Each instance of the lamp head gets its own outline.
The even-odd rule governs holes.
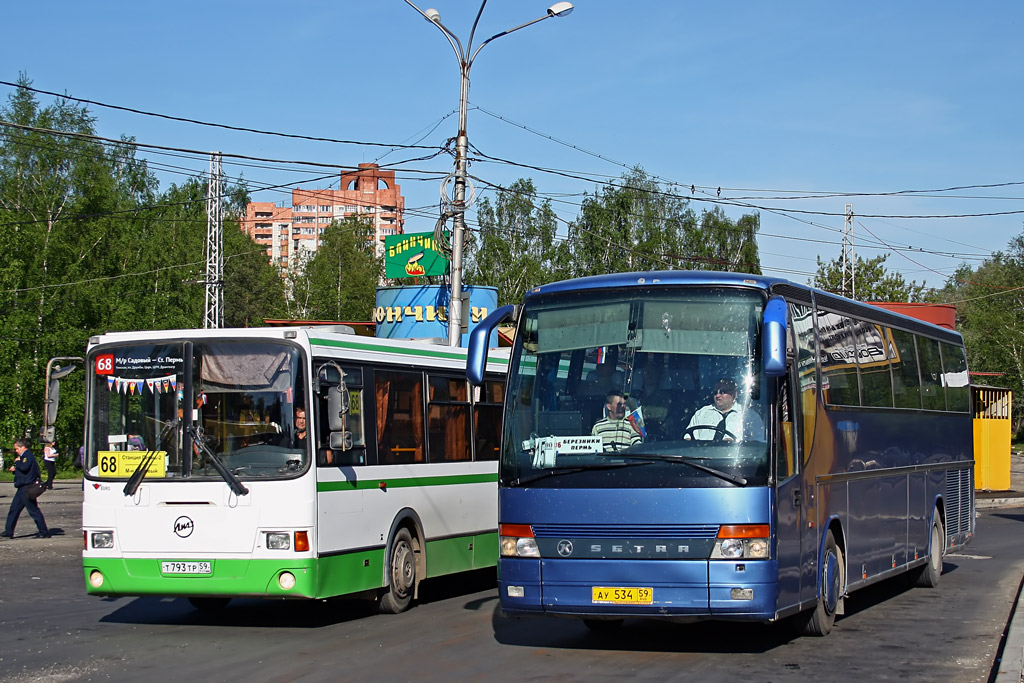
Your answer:
[[[573,11],[574,7],[572,2],[558,2],[548,8],[547,12],[548,16],[555,17],[567,16]]]
[[[424,13],[424,14],[428,20],[434,23],[440,23],[440,14],[437,9],[432,8],[428,8]]]

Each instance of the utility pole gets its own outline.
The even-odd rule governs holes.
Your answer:
[[[841,294],[852,299],[855,298],[855,271],[856,265],[854,251],[854,216],[852,204],[845,204],[845,221],[843,237],[841,262],[842,266],[842,273]]]
[[[223,247],[222,194],[222,170],[221,155],[218,151],[210,154],[210,166],[207,195],[207,237],[205,249],[206,270],[205,275],[205,293],[204,328],[215,329],[223,327],[224,322],[223,307]]]
[[[473,45],[475,33],[487,1],[482,1],[471,29],[468,41],[465,47],[456,35],[441,23],[440,15],[436,9],[421,10],[410,0],[404,1],[443,33],[453,48],[460,67],[460,102],[454,176],[454,196],[451,209],[453,220],[451,259],[451,295],[448,308],[449,346],[456,347],[461,346],[463,267],[463,247],[465,228],[465,212],[468,207],[466,187],[468,175],[468,145],[467,126],[469,79],[471,67],[480,51],[493,40],[549,18],[567,16],[573,11],[573,5],[568,1],[557,2],[549,7],[545,15],[510,29],[498,33],[483,41],[474,52]]]

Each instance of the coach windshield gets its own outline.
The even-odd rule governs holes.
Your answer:
[[[730,288],[637,289],[617,295],[608,291],[554,294],[528,302],[524,310],[513,360],[501,471],[504,486],[548,486],[561,488],[746,486],[767,484],[769,468],[766,428],[767,398],[761,387],[760,336],[764,297],[761,292]]]

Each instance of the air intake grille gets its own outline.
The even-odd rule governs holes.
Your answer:
[[[565,537],[578,538],[622,538],[639,539],[643,538],[666,539],[712,539],[717,537],[719,525],[685,524],[672,524],[650,525],[645,524],[629,525],[554,524],[532,524],[535,536],[543,538]]]
[[[971,531],[973,491],[972,470],[968,469],[947,470],[945,498],[946,506],[946,535],[954,535]]]

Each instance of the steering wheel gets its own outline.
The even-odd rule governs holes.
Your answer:
[[[698,430],[712,430],[716,432],[716,434],[721,433],[724,437],[728,437],[734,441],[738,441],[737,436],[722,426],[698,425],[694,425],[686,428],[681,436],[685,439],[689,435],[693,441],[713,441],[716,439],[697,439],[693,434]]]

